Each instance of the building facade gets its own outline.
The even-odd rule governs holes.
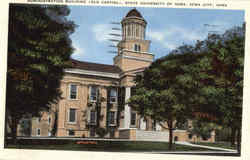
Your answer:
[[[121,21],[122,29],[122,39],[117,46],[117,54],[113,59],[114,64],[110,65],[79,61],[71,59],[72,67],[65,70],[65,75],[61,82],[62,99],[57,104],[53,105],[51,111],[42,113],[41,117],[32,119],[31,136],[51,136],[56,125],[55,137],[93,137],[122,138],[136,140],[168,140],[168,131],[155,122],[151,119],[146,117],[142,117],[138,114],[129,106],[125,102],[130,98],[134,84],[134,79],[137,74],[141,74],[154,60],[154,55],[149,52],[150,45],[150,41],[145,39],[147,22],[140,13],[135,9],[131,9]],[[190,137],[189,133],[185,130],[174,130],[174,136],[176,140],[185,141],[193,141],[195,137]],[[214,141],[214,134],[208,141]]]

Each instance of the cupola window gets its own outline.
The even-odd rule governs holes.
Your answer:
[[[131,36],[131,29],[129,24],[128,29],[128,36]]]
[[[136,37],[139,37],[139,27],[140,26],[136,25]]]

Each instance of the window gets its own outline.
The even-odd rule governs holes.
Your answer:
[[[68,135],[70,136],[74,136],[75,135],[75,131],[71,130],[68,130]]]
[[[95,128],[90,128],[90,137],[95,137]]]
[[[193,135],[192,134],[188,134],[188,138],[191,139],[192,139]]]
[[[134,46],[134,51],[140,51],[141,49],[140,45],[136,44]]]
[[[73,123],[76,122],[76,109],[74,109],[70,108],[69,113],[69,122]]]
[[[96,118],[97,116],[96,113],[97,115],[96,111],[92,111],[94,110],[90,111],[89,109],[88,114],[88,124],[91,125],[95,125],[96,123]]]
[[[49,116],[48,121],[49,125],[51,122],[51,117]]]
[[[37,130],[37,136],[40,136],[41,135],[41,131],[39,127]]]
[[[117,100],[117,90],[114,88],[112,88],[110,92],[110,101],[111,103],[115,103]]]
[[[175,136],[174,139],[175,142],[178,141],[178,136]]]
[[[128,36],[132,35],[131,34],[131,29],[129,24],[128,26]]]
[[[96,101],[97,99],[97,87],[95,86],[91,86],[90,91],[90,100],[92,101]]]
[[[131,123],[130,121],[131,126],[136,126],[136,114],[137,113],[133,112],[131,114]]]
[[[41,119],[41,117],[38,117],[37,120],[38,123],[40,123]]]
[[[139,37],[139,27],[140,26],[136,25],[136,37]]]
[[[91,111],[90,114],[90,123],[93,123],[91,124],[96,123],[96,111]]]
[[[115,126],[116,120],[116,114],[115,113],[117,112],[111,111],[110,110],[108,119],[109,121],[109,125],[113,126],[114,124]]]
[[[113,127],[111,128],[110,129],[110,138],[114,138],[115,136],[115,128]]]
[[[70,86],[70,99],[76,99],[77,97],[77,86],[72,84]]]

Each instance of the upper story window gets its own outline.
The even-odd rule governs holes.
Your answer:
[[[117,112],[111,111],[110,110],[108,119],[109,121],[109,125],[115,125],[116,123],[115,124],[116,120],[116,114],[115,113]]]
[[[134,46],[134,51],[141,51],[141,49],[140,45],[136,44]]]
[[[72,123],[76,122],[76,109],[70,108],[69,111],[69,117],[68,121]]]
[[[97,99],[98,90],[97,86],[91,86],[90,91],[90,100],[92,101],[96,101]]]
[[[97,112],[93,110],[89,110],[88,113],[88,124],[91,125],[95,125],[96,123],[97,116]]]
[[[110,90],[110,102],[113,103],[117,102],[117,89],[113,88]]]
[[[77,97],[77,85],[71,84],[70,87],[70,99],[76,99]]]

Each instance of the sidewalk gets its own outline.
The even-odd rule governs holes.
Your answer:
[[[190,146],[195,147],[205,148],[210,149],[223,151],[237,153],[237,151],[232,149],[227,149],[219,147],[215,147],[202,145],[194,144],[187,142],[174,142],[177,144]]]

